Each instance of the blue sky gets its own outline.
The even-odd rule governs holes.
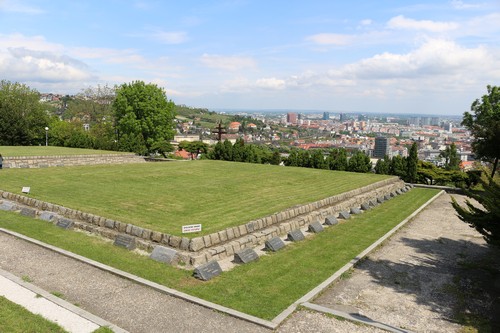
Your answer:
[[[240,109],[281,109],[288,110],[311,109],[331,111],[461,114],[469,110],[472,102],[486,93],[486,85],[500,85],[500,1],[385,1],[296,0],[158,1],[70,1],[0,0],[0,79],[24,83],[41,92],[74,94],[89,86],[121,84],[141,80],[162,86],[175,103],[198,107]]]

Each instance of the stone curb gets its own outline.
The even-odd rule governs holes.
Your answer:
[[[445,192],[441,191],[435,195],[409,216],[392,229],[349,262],[337,271],[327,279],[291,305],[271,321],[277,325],[278,325],[290,315],[300,305],[308,302],[314,298],[328,287],[344,273],[355,266],[355,264],[379,246],[383,242],[391,236],[403,226],[411,220],[431,203]]]
[[[54,303],[71,312],[89,321],[94,323],[99,326],[106,326],[113,330],[113,332],[118,333],[127,333],[129,332],[109,322],[86,311],[60,298],[55,296],[40,288],[30,283],[24,281],[18,277],[0,268],[0,275],[25,288],[39,295],[53,303]]]
[[[390,325],[375,321],[367,317],[361,315],[351,314],[341,311],[331,309],[315,304],[306,302],[300,305],[312,310],[325,313],[337,316],[353,321],[361,323],[367,325],[379,328],[390,332],[397,333],[412,333],[412,331],[406,330],[391,326]]]
[[[63,255],[87,264],[102,270],[142,285],[152,288],[163,293],[210,309],[215,310],[263,327],[271,329],[275,329],[278,325],[278,324],[231,309],[178,291],[134,275],[106,265],[73,253],[42,242],[15,232],[0,228],[0,232],[10,235]]]

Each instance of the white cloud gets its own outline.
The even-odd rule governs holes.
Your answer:
[[[390,19],[387,24],[388,28],[394,29],[415,30],[423,30],[433,32],[443,32],[457,29],[460,26],[454,22],[439,22],[428,20],[417,20],[411,19],[400,15]]]
[[[185,42],[188,40],[188,36],[186,32],[180,31],[156,31],[150,35],[153,39],[162,43],[167,44],[180,44]]]
[[[260,88],[281,90],[285,88],[286,86],[286,81],[281,79],[278,79],[273,77],[271,78],[262,78],[257,80],[256,82],[256,86]]]
[[[360,24],[364,26],[367,26],[372,24],[374,22],[370,19],[365,19],[361,21]]]
[[[484,5],[480,4],[474,3],[476,4],[466,3],[465,2],[458,0],[452,0],[450,3],[453,8],[456,9],[460,10],[464,9],[479,8],[483,6]]]
[[[208,67],[221,69],[225,70],[234,71],[245,68],[252,68],[256,67],[256,63],[254,59],[250,57],[242,56],[227,56],[215,55],[203,54],[200,59],[201,63]]]
[[[310,36],[309,36],[305,39],[314,43],[322,45],[346,45],[352,43],[354,36],[350,35],[343,34],[329,33],[319,33],[321,34],[317,34]]]
[[[18,0],[14,1],[10,0],[0,0],[0,12],[7,12],[23,14],[35,15],[44,13],[45,11],[37,7],[24,4],[23,3],[23,2]]]

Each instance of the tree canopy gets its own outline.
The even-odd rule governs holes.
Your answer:
[[[174,103],[167,99],[165,92],[163,89],[154,84],[146,84],[141,81],[136,81],[129,84],[124,84],[118,87],[116,93],[116,97],[112,105],[114,112],[117,132],[118,134],[118,145],[120,150],[137,152],[138,154],[157,153],[165,155],[165,153],[172,150],[169,140],[173,139],[174,131],[173,127],[174,111]]]
[[[13,83],[3,80],[0,83],[0,145],[25,145],[40,144],[45,142],[45,128],[48,124],[50,118],[39,101],[39,93],[35,90],[30,89],[28,86],[18,83]]]
[[[487,85],[488,95],[483,95],[481,99],[476,99],[471,106],[471,112],[465,112],[463,118],[462,124],[472,133],[473,139],[472,147],[477,158],[493,162],[493,168],[491,176],[493,178],[498,165],[500,154],[500,87]]]

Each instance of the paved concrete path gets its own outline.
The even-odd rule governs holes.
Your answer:
[[[473,263],[488,257],[490,250],[486,245],[480,234],[458,219],[450,203],[450,195],[444,193],[379,249],[371,254],[357,266],[349,277],[334,284],[313,302],[316,306],[356,316],[365,316],[376,322],[383,323],[402,331],[427,332],[455,332],[463,329],[455,320],[456,312],[472,310],[485,315],[491,312],[491,296],[479,288],[477,295],[474,291],[468,295],[467,290],[472,285],[464,285],[468,280],[464,277],[461,262]],[[278,330],[285,332],[385,332],[377,328],[365,326],[357,326],[314,311],[302,310],[293,314]],[[456,196],[460,203],[464,201],[464,196]],[[465,295],[466,301],[461,303],[460,298]],[[475,304],[477,309],[469,309]]]
[[[130,332],[252,332],[270,332],[268,330],[256,325],[159,292],[62,255],[8,235],[0,233],[0,268],[5,270],[19,277],[29,277],[33,284],[49,292],[57,292],[62,294],[65,300],[76,304],[83,309],[116,325]]]

